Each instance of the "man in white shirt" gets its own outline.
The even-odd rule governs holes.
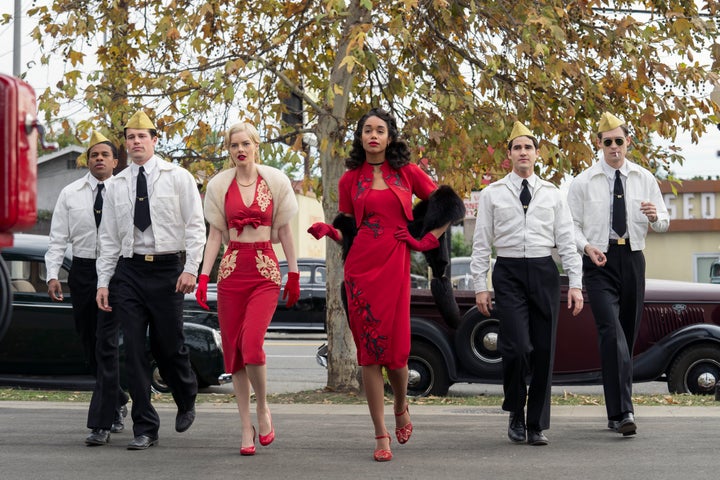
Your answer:
[[[533,174],[538,151],[538,141],[527,128],[516,121],[508,143],[508,154],[513,166],[511,174],[481,190],[473,242],[471,266],[478,308],[483,315],[490,316],[491,309],[500,322],[498,349],[502,356],[504,401],[502,409],[510,412],[508,434],[510,440],[517,443],[526,441],[531,445],[548,445],[548,440],[543,431],[550,426],[550,397],[558,311],[560,304],[560,276],[551,251],[556,247],[569,281],[567,307],[576,316],[583,308],[581,261],[576,249],[570,212],[557,187]],[[494,246],[497,256],[492,275],[495,305],[493,309],[487,281],[491,252]],[[524,413],[527,401],[527,421]],[[529,388],[526,380],[530,376]]]
[[[627,160],[626,155],[631,138],[624,122],[610,113],[604,112],[598,126],[597,143],[603,154],[603,159],[582,172],[571,182],[568,198],[575,226],[575,234],[578,250],[583,253],[583,269],[586,288],[598,331],[605,401],[609,428],[625,436],[633,435],[637,432],[632,401],[632,352],[642,316],[645,286],[645,261],[643,253],[648,226],[657,232],[668,231],[669,216],[656,179],[649,171]]]
[[[49,247],[45,257],[49,295],[54,301],[63,302],[62,286],[58,278],[68,244],[72,245],[73,259],[68,281],[76,330],[80,336],[87,364],[96,381],[88,413],[87,426],[92,431],[85,441],[88,446],[104,445],[109,442],[110,433],[120,433],[124,428],[123,418],[127,411],[126,404],[129,397],[120,389],[119,378],[118,341],[119,324],[110,312],[99,311],[95,300],[96,286],[97,230],[101,220],[104,188],[111,178],[118,161],[116,147],[101,133],[93,131],[86,154],[88,173],[80,179],[68,185],[61,191],[53,213],[49,238]]]
[[[155,149],[158,139],[155,127],[144,111],[139,111],[128,120],[124,130],[128,157],[132,162],[124,171],[115,176],[105,198],[106,212],[99,232],[100,254],[97,263],[97,302],[100,309],[114,312],[122,319],[130,397],[133,401],[132,412],[134,439],[126,446],[130,450],[145,450],[158,442],[159,418],[151,402],[150,364],[146,352],[146,332],[149,328],[151,353],[171,390],[178,409],[175,426],[176,431],[185,432],[195,420],[195,400],[197,393],[197,381],[191,366],[183,331],[183,295],[194,290],[205,241],[205,226],[201,201],[195,180],[188,171],[155,155]]]

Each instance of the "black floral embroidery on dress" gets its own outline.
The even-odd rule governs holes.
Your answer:
[[[381,359],[386,348],[387,336],[380,335],[377,330],[380,320],[374,317],[370,305],[364,297],[363,293],[354,282],[349,281],[350,291],[349,307],[361,321],[361,345],[366,351],[371,356],[377,361]]]
[[[374,235],[374,238],[378,238],[379,236],[383,234],[384,230],[379,220],[374,221],[373,218],[376,214],[375,212],[371,212],[367,214],[367,218],[362,221],[362,224],[372,231]]]
[[[357,187],[357,191],[355,197],[357,199],[367,190],[369,190],[372,184],[372,177],[362,177],[358,180]]]
[[[390,172],[385,178],[385,180],[388,185],[392,185],[400,189],[406,191],[410,189],[402,183],[399,173],[395,172]]]

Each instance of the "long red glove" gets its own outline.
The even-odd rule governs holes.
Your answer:
[[[286,284],[284,289],[283,296],[283,300],[287,300],[286,304],[286,308],[292,307],[298,300],[300,296],[299,276],[299,272],[288,272],[288,276]]]
[[[406,226],[399,226],[394,235],[397,240],[406,242],[411,249],[422,252],[434,249],[439,247],[439,239],[430,232],[420,239],[416,239],[411,235]]]
[[[320,239],[326,236],[337,242],[341,241],[339,232],[336,228],[329,224],[321,222],[317,222],[312,225],[307,231],[317,239]]]
[[[198,281],[196,293],[196,300],[199,305],[206,310],[211,310],[207,304],[207,296],[209,277],[207,274],[202,274],[198,277]]]

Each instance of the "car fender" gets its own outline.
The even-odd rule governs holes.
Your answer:
[[[449,379],[452,383],[458,378],[457,363],[450,338],[447,332],[442,328],[437,323],[422,317],[413,316],[411,319],[411,341],[420,340],[436,348],[442,356],[446,366]]]
[[[650,381],[655,380],[664,375],[674,359],[680,351],[693,344],[715,344],[720,346],[720,326],[711,324],[693,324],[678,330],[665,337],[643,353],[635,357],[633,361],[633,376],[635,381]]]
[[[204,325],[188,322],[183,323],[183,330],[185,337],[185,344],[189,347],[190,361],[198,377],[198,383],[201,385],[217,385],[219,376],[224,373],[224,367],[222,351],[222,345],[219,330],[214,329]]]

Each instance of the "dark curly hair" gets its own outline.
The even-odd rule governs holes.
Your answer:
[[[391,167],[398,168],[408,164],[410,161],[410,151],[406,142],[399,138],[399,134],[396,121],[393,115],[381,108],[373,108],[360,119],[355,130],[350,156],[345,161],[345,166],[351,170],[359,168],[366,161],[366,155],[362,143],[362,133],[365,123],[368,118],[375,116],[386,122],[388,129],[388,134],[391,140],[386,150],[385,155],[387,161]]]

